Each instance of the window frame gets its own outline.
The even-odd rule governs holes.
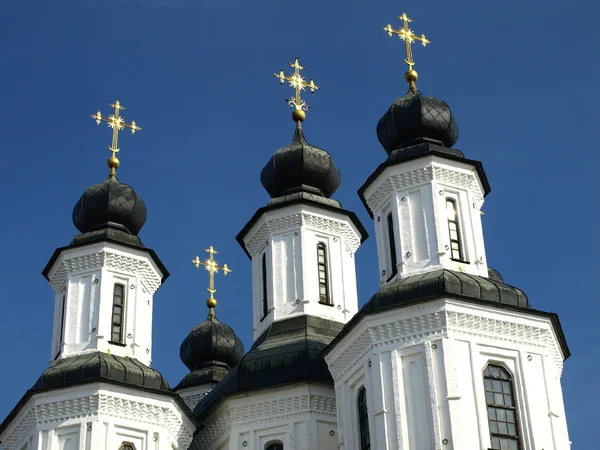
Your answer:
[[[387,237],[386,241],[387,245],[386,263],[389,264],[390,272],[391,272],[390,276],[386,278],[386,282],[388,282],[394,278],[398,273],[398,257],[397,253],[396,242],[395,223],[392,210],[386,214],[385,227],[387,233]]]
[[[368,400],[365,386],[363,385],[358,389],[356,398],[358,426],[358,438],[359,450],[371,450],[371,444],[368,409]]]
[[[469,263],[466,253],[466,248],[461,224],[460,203],[459,199],[457,195],[446,195],[444,199],[444,209],[446,216],[446,224],[448,233],[450,258],[452,261],[464,263]],[[448,212],[448,203],[453,204],[454,214],[454,220],[450,219]],[[453,243],[458,244],[458,258],[454,257]],[[457,239],[452,239],[452,231],[456,232]],[[451,227],[452,223],[456,229],[454,231]]]
[[[113,288],[113,296],[111,314],[111,319],[110,338],[109,343],[114,345],[125,346],[125,326],[126,294],[126,285],[123,283],[114,283]],[[115,310],[117,307],[121,307],[120,322],[117,324],[114,320],[115,314]],[[121,304],[117,305],[115,301],[117,297],[116,294],[116,290],[120,287],[121,289]],[[120,334],[118,340],[114,340],[114,326],[117,325],[120,327]]]
[[[261,322],[267,317],[269,313],[268,304],[268,273],[267,266],[267,253],[265,250],[262,255],[261,262],[261,302],[262,316],[260,320]]]
[[[62,345],[64,341],[65,329],[65,325],[66,303],[66,291],[62,291],[62,309],[61,314],[59,318],[60,324],[57,347],[57,352],[54,358],[55,361],[61,354],[62,352]]]
[[[330,306],[334,306],[332,299],[330,287],[330,281],[328,251],[327,244],[320,240],[317,244],[317,261],[319,296],[319,303],[323,305]],[[325,288],[325,300],[322,299],[321,288],[323,285]],[[324,281],[322,281],[321,276],[321,267],[323,267],[324,275]],[[320,262],[321,253],[320,253],[321,249],[323,252],[323,263]]]
[[[515,388],[514,375],[505,364],[493,361],[488,361],[482,372],[482,379],[483,383],[487,422],[490,435],[490,450],[500,450],[500,447],[494,447],[494,438],[501,439],[507,439],[516,443],[516,450],[523,450],[523,444],[519,417],[519,413],[517,399],[515,393]],[[515,430],[513,434],[509,432],[505,433],[498,431],[493,431],[492,421],[497,427],[501,422],[507,426],[514,425]],[[502,396],[502,404],[498,403],[490,403],[488,399],[488,394],[493,395],[495,400],[497,395]],[[491,368],[499,369],[501,376],[496,378],[491,372]],[[499,382],[501,386],[501,392],[494,391],[494,381]],[[502,420],[498,420],[498,411],[503,411],[503,416],[507,418],[506,421]],[[515,421],[511,423],[506,412],[511,411]],[[489,380],[492,386],[492,391],[488,390],[486,381]],[[506,405],[506,397],[509,396],[511,405]],[[494,419],[490,414],[490,408],[494,409]],[[505,388],[505,383],[509,386],[508,393],[504,392]],[[486,374],[490,368],[490,375]]]

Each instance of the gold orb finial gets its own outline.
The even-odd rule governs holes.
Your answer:
[[[295,109],[292,114],[292,119],[296,122],[302,122],[305,120],[306,116],[306,112],[300,109]]]

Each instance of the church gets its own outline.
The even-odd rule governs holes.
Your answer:
[[[119,131],[141,129],[120,116],[124,107],[116,100],[112,115],[92,114],[98,124],[107,123],[113,134],[107,179],[86,189],[74,206],[72,217],[79,234],[53,253],[43,271],[54,294],[53,330],[50,348],[52,361],[0,425],[1,450],[545,450],[570,448],[560,379],[564,361],[570,354],[557,314],[531,308],[527,295],[488,265],[481,219],[483,201],[491,189],[482,164],[455,148],[460,130],[447,103],[418,91],[411,46],[430,44],[426,37],[414,33],[405,13],[397,30],[390,24],[383,30],[405,43],[407,95],[394,100],[376,125],[377,137],[383,149],[380,163],[357,191],[373,223],[380,288],[360,309],[354,256],[369,234],[356,215],[332,198],[342,179],[330,153],[308,142],[303,126],[309,108],[301,95],[320,89],[313,80],[307,81],[298,57],[275,77],[295,90],[289,101],[295,126],[292,142],[276,151],[261,172],[260,179],[271,200],[258,208],[235,238],[250,259],[253,344],[246,350],[233,328],[219,321],[215,284],[230,271],[212,246],[192,263],[209,276],[207,319],[192,329],[180,345],[180,357],[190,372],[174,386],[169,386],[158,367],[152,367],[152,323],[154,295],[170,274],[156,252],[138,237],[148,216],[146,206],[133,188],[117,179]]]

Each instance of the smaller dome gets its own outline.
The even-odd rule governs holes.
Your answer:
[[[310,145],[305,138],[299,121],[292,142],[287,146],[277,150],[261,172],[261,182],[269,194],[273,198],[300,191],[314,193],[328,198],[332,196],[341,183],[341,174],[327,151]]]
[[[222,323],[213,315],[209,315],[207,320],[195,327],[182,342],[180,349],[180,356],[182,361],[188,368],[192,372],[214,365],[226,365],[229,370],[238,364],[244,355],[244,348],[242,342],[236,335],[232,328]]]
[[[131,186],[119,182],[115,175],[111,175],[104,182],[88,187],[73,208],[73,222],[75,226],[81,233],[85,233],[109,227],[122,228],[134,235],[138,234],[146,221],[147,213],[146,206]]]
[[[445,146],[449,148],[456,143],[459,133],[458,127],[454,119],[449,106],[443,101],[439,99],[422,95],[418,90],[413,89],[405,96],[396,100],[379,121],[377,127],[377,135],[380,142],[388,154],[408,144],[416,139],[425,138],[440,142]]]

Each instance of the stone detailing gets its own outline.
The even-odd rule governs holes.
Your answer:
[[[34,409],[31,409],[28,413],[15,429],[5,440],[2,444],[2,450],[12,450],[16,449],[21,448],[24,442],[30,435],[32,430],[36,424],[36,415]]]
[[[549,328],[521,324],[480,314],[459,312],[447,309],[442,309],[436,312],[372,327],[362,333],[353,344],[328,366],[336,382],[355,370],[357,366],[364,363],[364,358],[371,348],[386,345],[393,344],[397,347],[406,347],[423,343],[429,340],[452,337],[476,337],[547,350],[556,364],[559,374],[562,373],[563,363],[561,352]]]
[[[180,394],[181,397],[185,404],[193,411],[193,410],[198,403],[209,393],[207,392],[209,391],[201,393],[193,394],[187,396],[183,395]]]
[[[309,414],[327,418],[332,422],[336,422],[337,412],[336,400],[334,396],[317,395],[308,393],[306,394],[278,398],[266,401],[249,403],[253,399],[247,398],[248,403],[229,407],[215,414],[215,420],[209,424],[196,439],[193,449],[212,449],[224,436],[228,436],[233,426],[242,429],[250,429],[249,425],[262,423],[279,422],[283,419],[288,420],[294,417]]]
[[[141,401],[130,400],[112,395],[99,394],[89,396],[63,400],[35,405],[32,409],[5,441],[3,445],[3,450],[10,450],[17,449],[19,444],[30,435],[32,429],[37,425],[43,425],[47,428],[48,424],[53,424],[57,426],[68,420],[84,419],[91,416],[98,416],[111,417],[122,420],[131,420],[148,425],[167,428],[173,439],[179,443],[179,448],[186,449],[190,445],[193,436],[184,426],[182,420],[175,412],[173,408],[159,406]]]
[[[473,196],[476,208],[480,209],[483,203],[483,193],[474,174],[451,169],[430,164],[426,167],[411,171],[390,176],[384,181],[366,201],[371,211],[376,211],[381,207],[384,202],[389,201],[392,191],[403,191],[410,187],[435,180],[445,185],[468,190]]]
[[[62,287],[68,275],[72,273],[95,269],[105,268],[128,273],[139,274],[141,280],[146,289],[153,295],[161,284],[161,278],[148,261],[107,251],[102,251],[92,254],[64,259],[50,281],[51,288],[56,292]]]
[[[268,239],[270,234],[299,228],[303,226],[329,234],[342,237],[351,252],[354,254],[360,245],[360,238],[348,223],[341,221],[309,213],[299,213],[288,216],[266,221],[253,236],[246,245],[247,250],[250,255],[255,255],[258,250],[263,246]]]

